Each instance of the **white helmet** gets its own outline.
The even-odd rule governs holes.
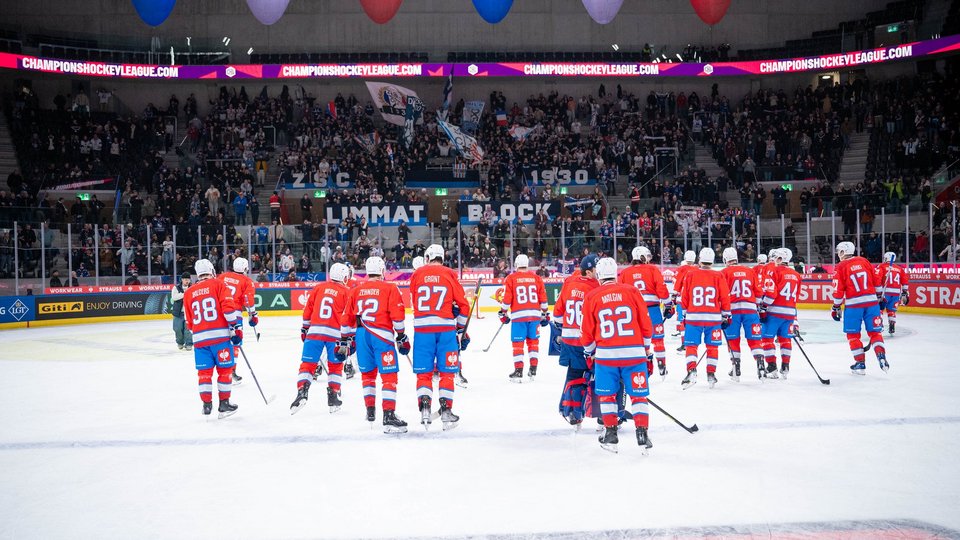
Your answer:
[[[693,250],[689,250],[684,253],[683,260],[683,262],[691,263],[695,263],[696,261],[696,254]]]
[[[883,256],[883,262],[885,263],[889,263],[895,261],[897,255],[893,252],[885,252]]]
[[[246,274],[249,268],[249,263],[247,259],[242,257],[239,257],[234,260],[233,265],[233,271],[240,274]]]
[[[843,258],[855,255],[856,249],[853,243],[848,241],[844,241],[837,244],[836,248],[836,252],[838,256],[842,261]]]
[[[643,246],[639,246],[633,249],[633,260],[640,260],[645,263],[650,263],[653,259],[651,251],[647,247]]]
[[[631,253],[631,260],[636,261],[640,261],[643,254],[642,248],[640,246],[633,248],[633,249]]]
[[[438,259],[443,260],[445,254],[444,249],[441,245],[436,244],[432,244],[427,247],[424,253],[424,257],[425,261],[433,261],[434,259]]]
[[[773,248],[769,250],[767,260],[771,261],[776,257],[776,253],[779,248]]]
[[[412,259],[412,267],[415,271],[425,265],[425,261],[423,256],[418,256]]]
[[[734,262],[738,261],[738,254],[736,249],[732,247],[728,247],[723,250],[722,255],[723,262],[726,264],[730,264],[730,262]]]
[[[346,283],[349,279],[351,271],[345,264],[339,263],[335,263],[330,267],[329,276],[328,276],[330,280],[341,283]]]
[[[612,258],[608,257],[604,257],[597,262],[595,270],[597,279],[601,281],[606,280],[615,279],[617,278],[618,268],[616,261]]]
[[[780,260],[781,263],[787,263],[791,262],[793,254],[792,250],[788,248],[778,248],[776,257]]]
[[[380,276],[384,276],[385,266],[385,262],[381,257],[371,256],[366,261],[365,266],[366,274],[369,276],[373,275]]]
[[[767,256],[763,254],[759,254],[757,257],[757,263],[760,264],[764,264],[768,262],[768,260]]]
[[[195,264],[194,268],[196,273],[199,278],[203,276],[215,276],[215,268],[212,262],[207,259],[199,259]]]
[[[715,261],[715,251],[711,248],[705,247],[700,250],[699,257],[699,262],[702,264],[713,264]]]
[[[514,266],[517,268],[529,268],[529,257],[524,254],[518,254],[515,259]]]

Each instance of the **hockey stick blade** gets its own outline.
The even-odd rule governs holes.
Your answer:
[[[803,355],[813,370],[820,383],[824,385],[830,385],[830,379],[825,379],[821,377],[819,373],[814,366],[812,362],[809,358],[799,341],[795,336],[794,341],[797,345]]]
[[[699,430],[698,426],[694,424],[690,427],[688,427],[666,411],[654,402],[648,398],[647,402],[682,428],[686,431],[691,434],[698,432]]]

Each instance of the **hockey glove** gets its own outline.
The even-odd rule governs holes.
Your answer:
[[[805,342],[800,331],[800,327],[798,323],[794,322],[791,326],[791,332],[796,339],[801,342]]]
[[[878,303],[879,305],[879,309],[882,311],[886,309],[887,307],[887,301],[885,295],[882,293],[878,293],[877,296]]]
[[[728,328],[731,324],[732,318],[730,314],[723,314],[722,317],[721,328],[724,329]]]
[[[301,341],[304,342],[306,338],[308,329],[307,327],[302,327],[301,330]]]
[[[349,354],[351,349],[353,340],[348,338],[339,341],[335,349],[335,358],[340,362],[345,361]]]
[[[243,330],[238,326],[233,328],[233,331],[230,339],[231,343],[235,346],[241,346],[243,339]]]
[[[541,316],[540,323],[539,323],[541,327],[546,327],[550,322],[550,317],[547,311],[542,311]]]
[[[254,312],[249,314],[249,325],[252,327],[256,327],[259,321],[258,315],[257,312]]]
[[[460,334],[460,351],[465,351],[469,345],[471,339],[467,333],[464,332]]]
[[[398,350],[401,355],[408,355],[411,349],[411,345],[408,337],[405,333],[401,332],[396,335],[396,343]]]
[[[838,322],[842,320],[841,311],[841,304],[834,304],[831,309],[831,315],[833,320]]]
[[[910,298],[908,289],[902,287],[899,302],[902,306],[907,306],[909,303]]]
[[[509,323],[511,319],[508,315],[506,310],[502,309],[498,311],[498,315],[500,322],[504,325]]]
[[[663,305],[663,317],[665,320],[670,319],[675,315],[676,311],[676,306],[672,300]]]
[[[587,371],[593,372],[594,370],[595,359],[593,355],[591,354],[586,354],[585,356],[585,360],[587,368]]]
[[[767,308],[766,304],[761,303],[758,307],[758,312],[759,318],[761,322],[765,322],[767,318]]]

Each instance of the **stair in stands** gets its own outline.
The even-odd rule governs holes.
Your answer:
[[[0,189],[5,191],[9,189],[7,185],[7,176],[19,167],[16,157],[15,149],[7,124],[5,116],[0,113]]]
[[[840,167],[838,179],[844,184],[850,186],[860,182],[864,181],[867,166],[870,138],[870,134],[865,131],[861,133],[852,133],[850,137],[850,147],[844,152]]]

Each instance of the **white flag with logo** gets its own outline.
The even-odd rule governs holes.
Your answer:
[[[392,124],[403,126],[405,122],[406,105],[408,97],[418,97],[416,92],[404,87],[390,83],[366,82],[367,87],[372,99],[374,107],[380,112],[384,120]],[[422,117],[421,117],[418,123],[422,123]]]
[[[456,126],[440,120],[439,124],[449,138],[456,151],[473,162],[476,163],[483,161],[484,153],[476,139],[464,133]]]

